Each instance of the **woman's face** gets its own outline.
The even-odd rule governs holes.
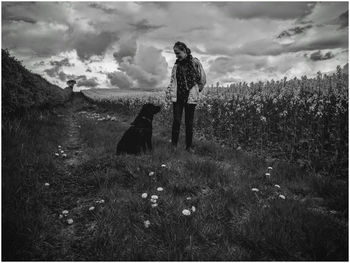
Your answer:
[[[185,51],[181,50],[177,47],[174,47],[174,52],[176,56],[176,58],[180,60],[184,59],[187,55]]]

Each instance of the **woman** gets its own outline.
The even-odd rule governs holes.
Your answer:
[[[191,55],[191,50],[182,42],[176,42],[173,48],[177,59],[172,69],[171,80],[166,92],[166,100],[173,102],[173,113],[172,136],[172,145],[176,150],[178,140],[183,109],[185,109],[186,142],[186,150],[193,153],[192,141],[193,131],[193,123],[195,107],[199,99],[199,94],[203,89],[206,82],[206,75],[199,60]]]

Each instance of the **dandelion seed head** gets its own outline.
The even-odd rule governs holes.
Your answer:
[[[149,176],[153,176],[154,174],[153,170],[152,172],[149,173]]]
[[[89,211],[92,211],[96,208],[93,206],[89,208]]]
[[[146,193],[144,193],[140,196],[144,199],[147,198],[148,194]]]
[[[63,215],[67,215],[69,213],[68,210],[63,210],[62,213]]]
[[[148,228],[150,225],[151,224],[149,220],[145,220],[147,221],[144,221],[144,224],[145,228]]]
[[[255,192],[259,192],[259,189],[255,188],[250,189]]]
[[[151,199],[153,199],[157,200],[158,198],[158,196],[157,195],[153,195],[152,194]]]
[[[69,224],[73,224],[74,220],[73,222],[73,218],[72,220],[71,218],[67,220],[68,225]]]
[[[162,191],[165,190],[161,187],[158,187],[157,190],[158,191]]]
[[[182,212],[183,215],[187,216],[191,215],[191,214],[190,210],[186,209],[185,208]]]
[[[270,170],[274,169],[273,168],[269,166],[267,169]]]
[[[196,209],[193,205],[191,208],[192,212],[195,212],[196,210]]]
[[[167,166],[164,164],[162,164],[161,167],[163,167],[163,168]]]
[[[279,195],[279,196],[281,199],[285,199],[287,198],[283,195]]]
[[[45,186],[50,186],[50,184],[49,183],[45,183]]]

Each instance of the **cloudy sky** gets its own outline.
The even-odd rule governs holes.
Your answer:
[[[69,78],[78,80],[77,89],[90,88],[153,89],[166,87],[169,82],[171,69],[175,61],[173,46],[176,41],[186,42],[195,57],[199,58],[207,74],[208,85],[219,82],[225,85],[241,81],[260,81],[305,75],[313,76],[317,71],[326,72],[334,71],[337,65],[344,66],[348,61],[348,2],[233,2],[2,2],[2,48],[8,48],[12,54],[22,61],[25,66],[34,72],[42,75],[50,81],[62,87]]]

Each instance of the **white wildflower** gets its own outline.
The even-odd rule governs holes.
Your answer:
[[[272,175],[269,173],[265,173],[266,178],[267,177],[270,177]]]
[[[63,215],[61,213],[59,216],[59,219],[62,219],[63,217]]]
[[[259,192],[259,189],[255,188],[250,189],[255,192]]]
[[[46,185],[47,187],[51,185],[49,183],[45,183],[45,187]]]
[[[73,222],[73,218],[72,220],[71,218],[67,220],[68,225],[69,224],[73,224],[74,220]]]
[[[148,220],[144,221],[144,225],[146,229],[147,228],[150,226],[150,222],[151,221]]]
[[[68,210],[63,210],[62,213],[63,215],[67,215],[69,213]]]
[[[55,153],[55,156],[59,156],[59,153]]]
[[[157,195],[153,195],[152,194],[151,199],[153,199],[157,200],[158,198],[158,196]]]
[[[164,164],[162,164],[161,167],[166,167],[166,165]]]
[[[265,116],[261,116],[261,118],[260,118],[262,122],[266,122],[266,117]]]
[[[277,184],[273,185],[278,188],[282,188]]]
[[[140,196],[144,199],[147,198],[148,194],[146,193],[144,193]]]
[[[274,169],[271,167],[266,168],[269,170],[270,170]]]
[[[158,201],[156,199],[152,199],[151,197],[150,201],[153,203],[156,203]]]
[[[67,157],[67,154],[62,154],[62,155],[64,158]]]
[[[186,200],[191,200],[191,197],[187,197]]]
[[[188,216],[191,214],[190,210],[186,209],[185,208],[182,212],[183,215]]]
[[[279,195],[279,196],[281,199],[285,199],[287,198],[283,195]]]
[[[240,145],[239,147],[238,145],[237,150],[241,150],[242,149]]]
[[[157,190],[158,191],[162,191],[165,190],[161,187],[158,187]]]
[[[153,209],[154,208],[158,206],[158,205],[159,204],[155,203],[151,205]]]
[[[149,175],[149,176],[153,176],[154,174],[154,172],[150,172]]]
[[[92,211],[96,208],[93,206],[89,208],[89,211]]]
[[[196,210],[196,209],[193,205],[191,208],[192,212],[195,212]]]
[[[58,145],[58,148],[61,148],[61,145]]]

